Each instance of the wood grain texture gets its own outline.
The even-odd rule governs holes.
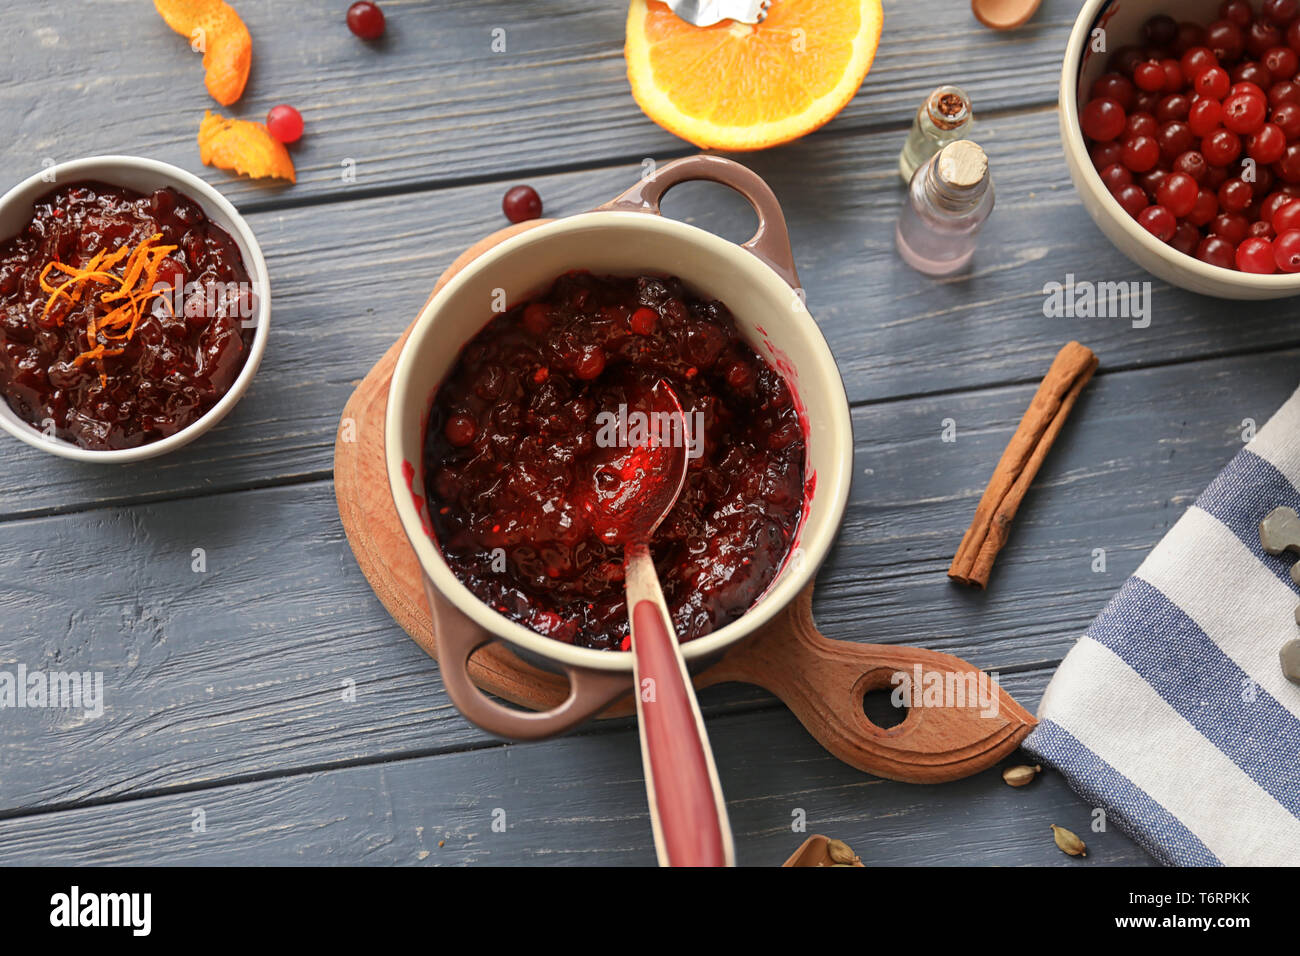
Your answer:
[[[1111,247],[1083,212],[1065,174],[1051,111],[993,121],[985,126],[1000,197],[972,276],[938,284],[900,265],[891,242],[900,186],[887,168],[899,140],[892,134],[795,145],[801,160],[792,166],[766,154],[746,159],[771,182],[785,208],[808,301],[839,363],[852,403],[1037,380],[1063,342],[1076,337],[1102,357],[1104,376],[1122,370],[1300,344],[1300,320],[1286,300],[1239,308],[1152,283],[1152,325],[1137,330],[1124,318],[1061,319],[1044,317],[1042,287],[1071,273],[1096,281],[1145,281],[1148,277]],[[394,197],[252,215],[273,278],[273,315],[267,354],[249,393],[221,426],[178,453],[143,465],[104,469],[61,461],[6,439],[0,518],[297,481],[328,476],[340,412],[353,388],[417,313],[442,270],[468,245],[501,226],[499,182],[410,197]],[[707,184],[687,184],[668,194],[665,211],[739,241],[749,237],[754,213],[729,191]],[[536,180],[554,215],[576,214],[612,197],[637,178],[639,167],[622,166]]]
[[[450,707],[433,663],[392,623],[352,561],[328,482],[313,483],[11,522],[0,537],[0,668],[102,670],[108,707],[103,719],[82,720],[54,711],[6,710],[0,742],[0,812],[143,794],[358,761],[483,746],[488,740]],[[828,638],[932,647],[993,671],[1051,665],[1060,658],[1150,548],[1241,445],[1240,422],[1247,416],[1261,422],[1292,390],[1299,352],[1203,363],[1195,381],[1177,366],[1096,378],[1023,506],[988,593],[973,593],[948,585],[944,571],[989,475],[1034,389],[1031,385],[856,408],[855,479],[842,533],[820,578],[813,613]],[[728,686],[701,695],[708,717],[765,699]],[[957,422],[957,442],[941,441],[942,421]],[[207,572],[193,572],[193,548],[204,548]],[[1092,572],[1095,548],[1106,549],[1106,572]],[[343,702],[344,680],[356,682],[357,703]]]
[[[623,0],[388,0],[386,38],[375,45],[361,42],[345,28],[342,3],[241,0],[236,6],[254,38],[253,68],[245,96],[227,113],[260,121],[274,103],[292,103],[304,114],[308,133],[294,151],[299,183],[291,188],[237,179],[199,164],[195,137],[204,110],[217,107],[204,90],[202,68],[183,38],[169,31],[148,2],[63,2],[10,5],[5,11],[6,55],[0,62],[0,112],[8,138],[0,154],[0,182],[6,186],[41,168],[41,162],[109,152],[130,152],[168,161],[199,173],[246,207],[347,195],[350,189],[391,190],[435,183],[682,153],[691,147],[655,125],[641,113],[630,95],[622,53],[627,5]],[[959,78],[984,112],[1055,101],[1059,58],[1077,7],[1068,0],[1049,0],[1029,27],[1010,37],[981,29],[962,7],[938,19],[925,4],[886,0],[884,38],[872,72],[858,95],[817,140],[822,142],[857,129],[908,124],[924,96],[937,85]],[[505,52],[492,53],[493,30],[504,30]],[[354,163],[355,187],[342,182],[343,163]],[[121,50],[130,44],[130,68],[123,68]]]
[[[0,864],[396,864],[653,865],[654,857],[634,732],[629,729],[527,745],[510,745],[219,786],[204,790],[0,821]],[[865,777],[811,745],[795,718],[780,709],[710,720],[710,731],[742,865],[778,866],[807,835],[791,830],[797,814],[806,818],[807,832],[821,832],[848,841],[868,866],[937,864],[1083,866],[1152,865],[1148,857],[1117,831],[1090,833],[1090,812],[1053,772],[1022,789],[1008,787],[995,769],[955,783],[923,788]],[[1052,823],[1071,827],[1089,842],[1087,861],[1066,857],[1052,843]],[[1036,701],[1048,676],[1047,670],[1006,677],[1006,685],[1021,699]],[[193,832],[197,810],[202,812],[204,832]],[[505,833],[492,830],[493,819],[503,820]]]

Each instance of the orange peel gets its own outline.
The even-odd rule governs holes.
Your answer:
[[[201,160],[204,164],[256,178],[277,178],[296,183],[296,172],[291,158],[285,146],[273,137],[263,123],[227,118],[207,111],[200,127],[198,138]]]
[[[249,75],[252,49],[251,35],[234,9],[222,0],[154,0],[154,5],[169,27],[190,40],[193,48],[204,53],[205,86],[216,101],[224,105],[231,105],[241,97]]]

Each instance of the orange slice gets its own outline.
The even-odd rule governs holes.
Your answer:
[[[872,64],[884,22],[880,0],[776,0],[763,23],[752,25],[728,21],[703,29],[687,24],[657,0],[632,0],[627,21],[625,54],[633,96],[644,112],[660,126],[700,147],[736,151],[761,149],[788,142],[823,126],[853,98]]]
[[[273,138],[263,123],[226,118],[206,111],[198,135],[201,161],[205,164],[257,178],[278,178],[296,182],[296,173],[291,157],[283,144]]]
[[[230,105],[240,98],[247,81],[251,65],[251,37],[245,25],[233,8],[221,0],[153,0],[157,11],[174,31],[189,38],[194,49],[204,53],[205,85],[213,98],[223,105]]]

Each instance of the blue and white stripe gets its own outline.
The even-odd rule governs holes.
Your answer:
[[[1300,509],[1300,395],[1298,391],[1173,527],[1068,654],[1047,689],[1039,709],[1040,724],[1024,748],[1066,775],[1073,787],[1162,862],[1181,865],[1300,865],[1300,687],[1285,680],[1278,663],[1278,648],[1298,635],[1294,614],[1300,591],[1289,576],[1294,557],[1265,555],[1258,541],[1258,521],[1279,504]]]

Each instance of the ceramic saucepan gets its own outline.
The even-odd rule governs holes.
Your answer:
[[[853,450],[849,408],[836,364],[812,316],[806,311],[780,206],[767,184],[749,169],[723,158],[698,155],[666,164],[612,201],[592,211],[549,222],[509,238],[467,265],[430,300],[411,330],[392,377],[385,424],[387,470],[398,515],[420,562],[438,644],[440,666],[449,696],[467,718],[494,734],[515,739],[536,739],[567,731],[631,690],[632,654],[582,648],[544,637],[483,604],[449,569],[431,532],[422,471],[422,446],[432,400],[462,346],[492,319],[487,306],[498,289],[511,304],[543,292],[561,273],[580,268],[596,274],[660,274],[677,276],[697,293],[723,301],[734,315],[742,336],[786,378],[798,400],[807,440],[804,513],[789,560],[760,600],[742,617],[711,634],[682,645],[687,664],[697,670],[760,628],[794,599],[816,573],[840,525],[849,492]],[[527,661],[568,674],[570,694],[558,708],[536,713],[512,709],[483,694],[471,681],[466,667],[473,651],[494,640],[503,640]],[[737,190],[754,206],[760,225],[750,241],[738,245],[701,229],[660,215],[660,200],[673,185],[692,180],[711,180]]]

